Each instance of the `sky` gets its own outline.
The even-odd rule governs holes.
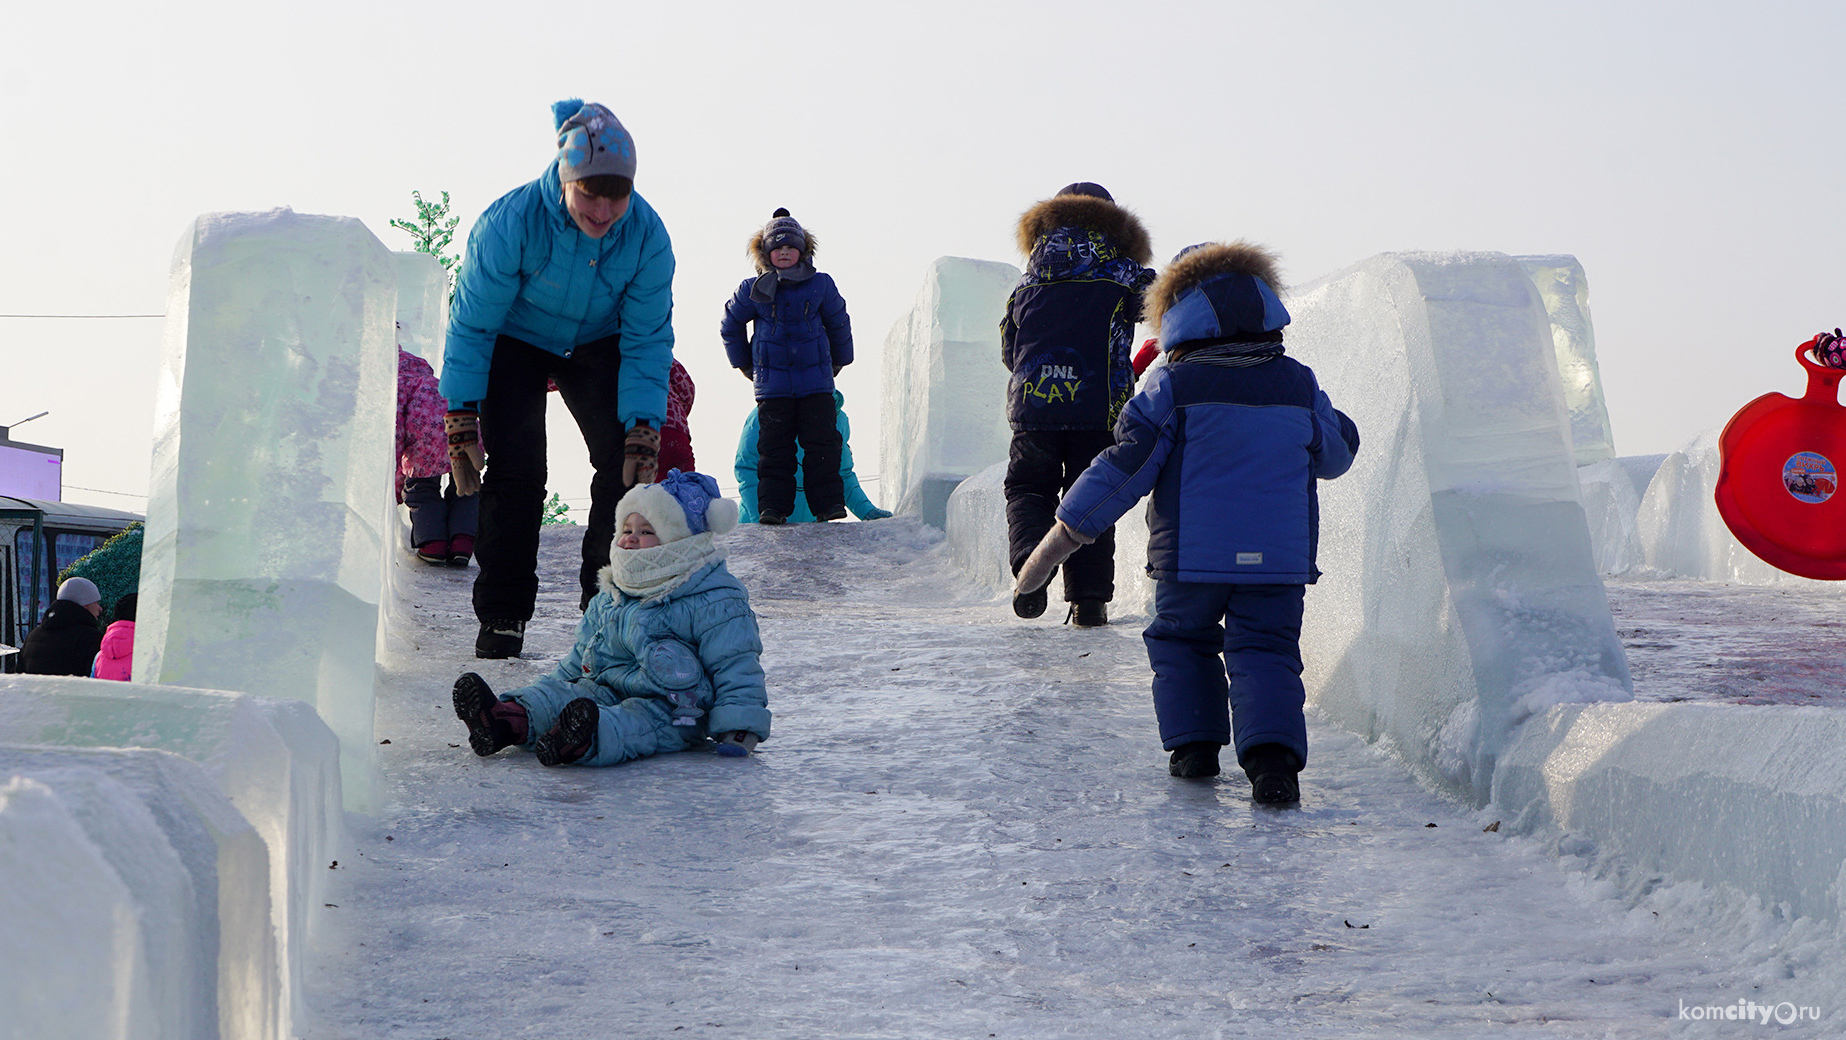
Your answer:
[[[725,479],[749,398],[747,381],[726,366],[716,330],[723,303],[750,270],[743,243],[779,205],[819,237],[818,265],[835,276],[853,317],[859,360],[842,376],[862,478],[874,478],[884,335],[912,304],[930,261],[945,254],[1019,263],[1012,232],[1020,212],[1075,179],[1101,182],[1148,225],[1158,259],[1196,241],[1248,238],[1280,252],[1285,281],[1299,285],[1387,250],[1474,250],[1575,254],[1587,273],[1599,361],[1618,453],[1670,452],[1764,392],[1802,390],[1793,349],[1814,332],[1843,323],[1842,81],[1828,47],[1846,33],[1846,9],[1834,3],[1725,4],[1211,3],[658,4],[560,10],[546,20],[467,0],[440,8],[393,2],[127,4],[103,2],[12,11],[0,43],[0,315],[162,315],[175,245],[200,213],[277,208],[358,217],[393,250],[412,244],[389,220],[413,215],[410,193],[450,194],[463,235],[492,200],[538,175],[555,152],[549,103],[573,95],[608,104],[638,142],[637,190],[660,212],[676,245],[676,352],[700,387],[691,427],[701,467]],[[13,432],[16,440],[65,448],[65,499],[141,511],[147,484],[161,318],[0,317],[0,425],[50,411]],[[553,489],[581,505],[589,476],[580,441],[560,406],[551,422]]]

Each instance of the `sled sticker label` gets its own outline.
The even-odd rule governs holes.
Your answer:
[[[1802,502],[1812,504],[1826,502],[1838,488],[1838,479],[1835,467],[1830,460],[1816,452],[1802,451],[1792,456],[1784,463],[1782,477],[1784,486],[1793,497]]]

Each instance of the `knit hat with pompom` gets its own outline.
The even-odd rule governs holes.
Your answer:
[[[722,497],[716,481],[708,475],[674,469],[658,483],[638,485],[623,496],[616,509],[617,522],[631,514],[640,514],[648,521],[663,544],[672,542],[708,531],[718,536],[727,533],[737,526],[740,512],[737,502]]]

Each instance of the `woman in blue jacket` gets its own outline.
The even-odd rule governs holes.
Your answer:
[[[785,524],[795,508],[797,448],[806,461],[805,499],[814,516],[822,522],[845,518],[844,489],[838,474],[842,441],[836,426],[834,377],[854,359],[850,323],[843,300],[831,277],[814,269],[813,258],[817,240],[783,209],[776,210],[769,224],[752,235],[747,248],[759,275],[745,280],[725,308],[720,330],[730,364],[753,380],[759,420],[759,523]]]
[[[558,133],[558,156],[539,178],[501,197],[486,210],[471,231],[452,304],[440,388],[449,408],[446,424],[458,490],[483,494],[475,552],[479,569],[473,599],[480,626],[475,653],[484,659],[518,656],[537,596],[536,557],[547,473],[544,417],[548,383],[554,383],[583,434],[594,473],[580,572],[580,608],[597,592],[597,574],[607,561],[616,521],[614,507],[625,489],[653,479],[672,357],[671,286],[675,264],[667,231],[651,206],[632,190],[636,161],[633,138],[607,108],[573,99],[552,106]],[[480,477],[487,456],[494,464]]]

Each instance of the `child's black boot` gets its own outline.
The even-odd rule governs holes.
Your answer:
[[[1244,758],[1243,767],[1251,783],[1253,801],[1259,804],[1279,806],[1297,804],[1300,799],[1298,775],[1302,763],[1291,750],[1281,744],[1263,744],[1252,748]]]
[[[578,698],[566,704],[553,728],[535,742],[534,751],[540,763],[547,767],[573,763],[581,759],[589,751],[597,730],[599,715],[598,704],[588,698]]]
[[[507,747],[521,743],[526,739],[527,719],[524,708],[516,702],[498,700],[482,677],[475,673],[465,673],[454,683],[452,700],[457,717],[468,726],[470,747],[478,756],[490,756]]]
[[[1191,779],[1200,779],[1215,776],[1220,773],[1218,754],[1222,744],[1201,741],[1183,744],[1171,752],[1169,767],[1170,776]]]

